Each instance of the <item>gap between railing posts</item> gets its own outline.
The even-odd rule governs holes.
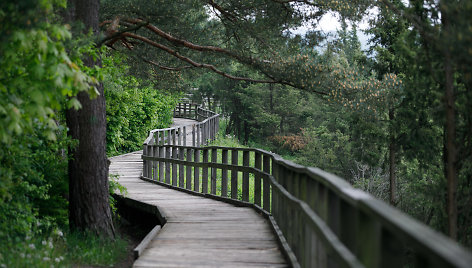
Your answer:
[[[381,201],[375,199],[362,191],[355,189],[343,179],[315,168],[301,166],[288,161],[273,153],[258,149],[219,147],[215,146],[199,147],[208,140],[216,137],[218,115],[199,110],[196,106],[196,117],[208,117],[199,123],[208,122],[204,127],[195,125],[196,132],[202,132],[202,141],[196,139],[195,146],[184,146],[168,138],[181,133],[186,133],[186,129],[173,129],[154,130],[145,143],[143,150],[143,179],[149,180],[206,196],[253,207],[259,210],[271,220],[276,231],[283,234],[280,240],[293,266],[316,267],[472,267],[472,254],[456,243]],[[192,107],[181,106],[178,114],[188,114]]]

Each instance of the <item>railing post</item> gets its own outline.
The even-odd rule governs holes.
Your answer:
[[[183,145],[186,146],[187,146],[187,130],[186,126],[183,126]]]

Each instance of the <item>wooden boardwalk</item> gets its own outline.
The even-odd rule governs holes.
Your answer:
[[[166,187],[143,181],[140,177],[142,170],[141,151],[136,152],[111,158],[110,174],[118,174],[120,183],[128,189],[125,197],[156,206],[166,219],[166,223],[158,234],[135,262],[133,267],[287,267],[288,265],[278,245],[276,237],[272,230],[268,221],[252,209],[245,207],[237,207],[230,204],[173,190]]]
[[[174,118],[173,121],[173,125],[172,123],[171,127],[186,126],[190,126],[196,123],[198,123],[198,121],[190,119],[182,118]],[[192,133],[190,128],[189,128],[186,134],[186,143],[181,145],[188,146],[192,146]]]

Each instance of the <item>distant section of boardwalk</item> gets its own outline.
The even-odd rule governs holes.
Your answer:
[[[191,126],[196,123],[198,123],[198,121],[190,119],[182,118],[173,118],[173,124],[170,126],[173,127],[186,126],[190,126],[189,127],[186,134],[186,143],[181,145],[188,146],[192,146],[192,137]]]
[[[277,239],[266,219],[250,208],[233,206],[227,203],[188,194],[162,186],[143,181],[139,178],[142,171],[141,151],[111,158],[110,173],[120,175],[119,182],[127,188],[127,198],[157,206],[167,220],[162,229],[139,258],[134,262],[134,267],[284,267],[288,266],[277,243]]]

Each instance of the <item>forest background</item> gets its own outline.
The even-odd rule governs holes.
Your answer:
[[[472,247],[472,163],[471,22],[467,15],[472,8],[470,1],[278,1],[274,0],[256,1],[102,1],[96,11],[96,31],[89,31],[86,20],[79,21],[81,7],[79,3],[56,0],[36,2],[25,0],[1,3],[0,73],[0,235],[2,246],[0,262],[5,261],[6,252],[23,251],[32,244],[25,238],[50,236],[71,226],[70,203],[76,199],[70,195],[68,178],[75,148],[80,151],[81,142],[68,135],[68,111],[87,107],[90,99],[106,98],[106,152],[108,157],[138,149],[150,129],[168,126],[171,122],[173,107],[185,92],[191,92],[195,101],[204,102],[227,117],[226,133],[253,147],[263,147],[301,164],[315,166],[340,176],[358,187],[391,204],[468,247]],[[316,25],[326,12],[335,12],[342,26],[333,37],[312,27],[302,36],[293,33],[293,29],[308,24]],[[370,11],[368,34],[371,38],[368,50],[361,50],[356,25]],[[72,228],[98,230],[104,228],[76,222]]]

